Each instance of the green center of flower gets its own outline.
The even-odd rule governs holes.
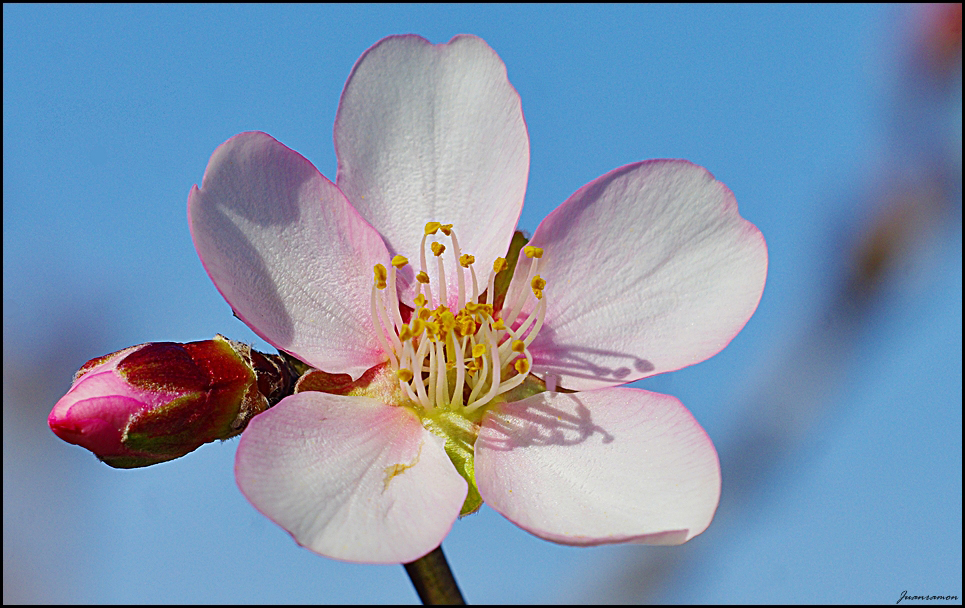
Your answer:
[[[500,310],[494,310],[495,278],[507,265],[505,258],[495,259],[485,292],[480,292],[472,255],[461,252],[453,226],[432,222],[426,225],[421,245],[420,268],[416,275],[419,287],[408,324],[404,322],[396,293],[396,272],[410,263],[401,255],[394,256],[388,270],[381,264],[374,265],[375,277],[371,299],[371,312],[376,332],[404,395],[426,416],[435,417],[442,409],[469,419],[479,409],[525,382],[533,364],[529,347],[542,326],[546,308],[543,292],[546,282],[536,273],[543,250],[529,245],[522,252],[530,261],[526,279],[537,302],[525,319],[517,319],[531,293],[523,289],[513,301],[505,301]],[[456,281],[456,311],[450,309],[443,258],[448,249],[436,235],[447,237],[458,263]],[[428,252],[437,261],[439,284],[434,293],[427,271]],[[428,243],[429,236],[437,238]]]

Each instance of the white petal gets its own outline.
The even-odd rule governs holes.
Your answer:
[[[531,347],[534,372],[542,377],[555,376],[559,386],[580,390],[616,385],[701,362],[722,350],[747,322],[760,301],[767,270],[767,248],[759,230],[740,216],[733,194],[704,169],[685,161],[665,160],[640,163],[620,168],[586,185],[542,221],[529,244],[545,249],[538,272],[546,282],[547,311],[543,328]],[[520,281],[515,281],[510,296],[523,287]]]
[[[518,402],[499,405],[486,414],[475,447],[475,478],[484,501],[522,528],[542,538],[563,544],[586,545],[626,542],[653,544],[680,544],[705,530],[712,520],[720,495],[720,471],[716,452],[709,438],[689,412],[673,397],[630,388],[613,388],[569,394],[545,392]]]
[[[467,483],[456,471],[444,450],[442,440],[424,429],[416,416],[405,408],[386,405],[369,398],[336,396],[318,392],[304,392],[290,396],[266,412],[254,418],[244,432],[236,456],[235,476],[243,493],[257,509],[291,533],[298,543],[326,557],[362,563],[404,563],[416,560],[439,545],[457,517],[467,494]]]
[[[200,189],[194,188],[189,197],[189,222],[194,243],[210,277],[238,316],[266,341],[327,372],[351,374],[355,378],[386,358],[377,340],[370,311],[370,299],[375,263],[388,264],[388,254],[378,233],[362,219],[333,184],[322,176],[305,158],[263,133],[243,133],[222,144],[212,155]]]
[[[431,220],[454,225],[462,252],[475,255],[477,272],[487,275],[495,258],[505,255],[523,203],[529,167],[529,144],[518,94],[508,81],[504,64],[484,40],[471,36],[456,36],[448,44],[433,45],[419,36],[387,37],[365,52],[354,67],[342,95],[335,124],[335,139],[338,161],[337,185],[365,218],[382,233],[391,252],[404,254],[417,267],[425,224]],[[455,257],[445,255],[449,294],[454,292]],[[434,286],[439,284],[434,260],[427,267]],[[448,238],[439,240],[449,248]]]

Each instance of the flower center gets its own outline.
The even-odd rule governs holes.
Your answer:
[[[543,292],[546,282],[536,273],[542,250],[531,246],[524,247],[523,252],[530,262],[526,280],[538,302],[528,317],[517,319],[530,293],[523,289],[513,302],[506,300],[500,310],[494,310],[493,301],[496,275],[507,268],[505,258],[495,259],[485,292],[479,291],[473,256],[461,252],[452,225],[429,222],[425,227],[420,256],[420,270],[416,275],[418,289],[409,323],[403,322],[396,289],[396,272],[410,262],[400,255],[393,257],[388,271],[382,264],[375,265],[375,279],[371,299],[372,318],[378,338],[398,379],[400,388],[412,402],[428,412],[440,408],[467,415],[523,383],[532,367],[532,356],[528,348],[542,326],[546,308]],[[427,239],[440,233],[449,239],[453,255],[457,260],[457,311],[450,310],[443,259],[447,247],[436,240],[427,244]],[[427,271],[427,252],[437,259],[439,283],[434,295]]]

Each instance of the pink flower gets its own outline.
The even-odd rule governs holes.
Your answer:
[[[525,194],[529,161],[528,138],[518,97],[497,54],[479,38],[464,35],[437,46],[417,36],[393,36],[374,44],[357,62],[343,91],[334,127],[339,170],[333,185],[304,158],[263,133],[242,133],[215,150],[201,184],[188,197],[193,240],[210,277],[238,316],[268,342],[322,371],[303,376],[296,393],[252,421],[237,448],[236,475],[240,488],[256,508],[290,532],[298,543],[325,556],[357,562],[394,563],[414,561],[440,544],[459,515],[474,511],[483,500],[522,528],[545,539],[573,545],[631,542],[679,544],[706,530],[718,505],[721,475],[714,445],[688,411],[673,397],[618,385],[701,362],[717,353],[738,333],[758,306],[768,265],[765,243],[758,229],[740,217],[733,194],[701,167],[679,160],[648,161],[619,168],[581,188],[543,221],[521,253],[509,291],[504,285],[511,269],[495,272],[520,250],[510,246]]]

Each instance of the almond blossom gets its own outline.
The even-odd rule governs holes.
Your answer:
[[[237,450],[235,473],[242,492],[255,507],[290,533],[299,544],[327,557],[366,563],[410,563],[438,546],[457,518],[486,503],[519,526],[544,539],[575,546],[627,542],[679,545],[707,529],[718,504],[721,479],[715,446],[687,409],[674,397],[619,385],[700,362],[722,350],[755,312],[764,286],[768,256],[762,234],[739,215],[734,195],[703,168],[681,160],[655,160],[623,166],[587,184],[546,217],[525,245],[514,234],[524,199],[529,167],[529,142],[518,94],[509,82],[503,62],[482,39],[463,35],[438,46],[414,35],[387,37],[366,51],[353,68],[340,100],[334,129],[338,166],[334,184],[304,158],[264,133],[241,133],[218,147],[188,201],[192,237],[206,270],[237,316],[266,341],[314,368],[300,379],[295,393],[250,421]]]

